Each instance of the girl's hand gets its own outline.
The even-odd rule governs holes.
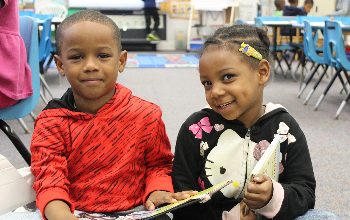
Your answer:
[[[244,215],[245,209],[245,208],[247,205],[242,201],[240,204],[240,220],[257,220],[257,217],[255,213],[250,209],[249,210],[247,215]]]
[[[259,209],[263,207],[268,204],[268,203],[272,197],[273,188],[271,178],[265,175],[259,174],[258,175],[254,177],[253,182],[248,183],[248,185],[244,195],[243,202],[247,204],[251,209]]]
[[[191,196],[195,195],[199,192],[198,191],[194,191],[190,190],[192,191],[185,191],[176,193],[172,193],[165,191],[154,191],[151,193],[150,194],[146,202],[146,208],[149,210],[153,210],[158,206],[165,203],[175,203],[179,200],[182,200],[190,197]]]

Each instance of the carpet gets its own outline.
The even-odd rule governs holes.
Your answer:
[[[144,54],[128,53],[128,58],[126,66],[128,68],[179,68],[198,67],[198,63],[199,61],[198,56],[197,58],[195,54]]]

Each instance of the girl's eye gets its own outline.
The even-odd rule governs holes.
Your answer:
[[[201,83],[204,85],[202,86],[207,87],[211,85],[211,82],[207,81]]]
[[[97,58],[103,58],[101,59],[106,58],[111,57],[107,54],[101,54],[97,56],[99,57]]]
[[[231,75],[224,75],[223,77],[223,81],[225,81],[230,79],[235,76]]]

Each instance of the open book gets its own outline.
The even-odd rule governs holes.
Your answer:
[[[280,141],[281,137],[278,133],[274,138],[272,142],[266,150],[260,159],[251,172],[249,176],[249,181],[252,182],[254,178],[257,174],[263,174],[268,175],[268,176],[276,181],[278,181],[279,172],[280,150]],[[247,206],[246,205],[244,212],[244,216],[248,214],[249,207]]]
[[[174,210],[193,203],[198,202],[202,202],[206,201],[215,193],[219,191],[224,187],[232,183],[232,181],[226,181],[221,183],[199,192],[198,194],[183,200],[179,201],[176,203],[167,205],[156,209],[152,211],[142,211],[134,212],[125,216],[121,216],[116,214],[102,213],[95,213],[76,210],[74,212],[75,216],[79,219],[99,220],[101,219],[118,220],[145,220],[152,219],[160,215],[168,213]],[[13,211],[0,216],[0,219],[13,220],[42,220],[42,216],[39,210],[37,209],[34,200],[34,202],[28,204],[20,207]]]
[[[141,218],[134,218],[137,219],[151,219],[155,217],[175,210],[190,204],[198,202],[204,202],[208,201],[213,194],[219,191],[224,187],[232,183],[232,181],[226,181],[199,192],[197,193],[199,194],[190,197],[186,199],[178,201],[177,203],[170,204],[157,209],[153,211],[146,211],[144,212],[151,214],[148,216],[144,216]],[[134,216],[135,213],[130,214]]]

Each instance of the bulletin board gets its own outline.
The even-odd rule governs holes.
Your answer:
[[[189,19],[191,11],[191,0],[170,0],[170,18],[187,19]],[[194,12],[193,16],[194,15],[193,19],[196,20],[198,17],[198,12],[196,11],[192,11]],[[193,7],[192,10],[194,10]]]

